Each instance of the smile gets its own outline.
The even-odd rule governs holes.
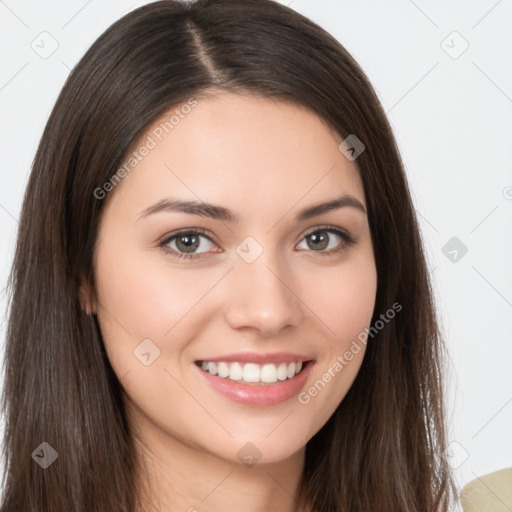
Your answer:
[[[205,371],[222,378],[249,383],[272,383],[293,378],[301,371],[302,365],[302,361],[290,362],[282,362],[278,364],[271,363],[262,365],[253,363],[229,362],[223,362],[199,361],[195,363]]]
[[[196,361],[193,366],[208,385],[221,395],[230,400],[248,406],[270,406],[285,402],[297,395],[306,384],[312,368],[315,364],[315,360],[293,362],[269,363],[264,364],[216,361]],[[237,378],[232,380],[231,376]]]

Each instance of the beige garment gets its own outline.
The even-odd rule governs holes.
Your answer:
[[[460,494],[460,501],[464,512],[512,512],[512,467],[494,472],[475,479],[466,484],[463,488]]]

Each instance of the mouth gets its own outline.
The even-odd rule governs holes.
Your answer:
[[[273,385],[291,380],[304,372],[315,360],[297,361],[283,361],[279,363],[273,363],[261,364],[233,361],[211,361],[199,360],[194,362],[204,373],[241,384],[252,386],[266,386]]]
[[[217,360],[213,361],[199,360],[193,365],[197,370],[199,376],[204,378],[204,382],[218,393],[229,400],[245,406],[258,406],[262,407],[277,405],[291,400],[306,386],[316,360],[303,358],[303,361],[281,361],[277,360],[273,363],[258,364],[251,362],[243,362],[234,360],[228,361]]]

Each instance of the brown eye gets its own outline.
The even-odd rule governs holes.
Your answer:
[[[355,243],[354,239],[345,232],[335,228],[325,227],[310,232],[304,236],[304,240],[307,246],[306,248],[314,252],[329,254],[335,253],[348,248]]]
[[[176,245],[179,251],[185,252],[187,253],[196,251],[200,244],[200,236],[192,233],[190,234],[181,234],[175,237]]]
[[[204,232],[197,230],[182,231],[165,238],[159,245],[161,247],[169,254],[178,258],[200,258],[203,254],[211,251],[211,246],[215,247],[214,243]]]

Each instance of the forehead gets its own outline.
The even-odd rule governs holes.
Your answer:
[[[234,209],[255,215],[262,214],[262,208],[271,209],[271,205],[284,208],[300,201],[302,205],[339,196],[343,193],[354,195],[364,204],[364,191],[356,163],[347,159],[337,148],[342,138],[332,131],[320,117],[302,106],[246,94],[242,95],[223,92],[208,98],[197,98],[175,106],[157,119],[133,145],[123,164],[129,171],[116,187],[111,201],[137,211],[160,199],[171,196],[229,204]]]

